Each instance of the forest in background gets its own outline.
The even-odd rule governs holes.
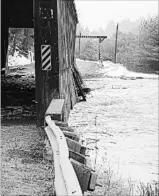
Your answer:
[[[126,20],[119,24],[116,62],[124,65],[128,69],[134,71],[150,72],[159,71],[159,23],[158,16],[154,16],[146,19],[138,20],[135,24],[128,20]],[[27,57],[29,51],[34,52],[34,29],[27,29],[9,28],[9,42],[8,55],[14,56],[15,50],[19,51],[19,55],[23,55]],[[109,37],[103,41],[101,45],[102,49],[103,61],[107,60],[114,61],[115,41],[116,24],[111,20],[104,31],[102,28],[92,32],[87,28],[82,27],[80,23],[77,26],[77,35],[81,34],[84,35],[104,35]],[[75,56],[84,60],[98,61],[98,39],[81,39],[81,43],[80,56],[79,55],[79,40],[77,37],[76,41],[76,45]]]
[[[19,55],[24,55],[22,56],[28,57],[28,55],[29,51],[34,52],[34,29],[30,28],[10,28],[9,31],[9,40],[8,55],[13,56],[17,50],[19,53]]]
[[[123,31],[123,23],[121,24],[119,23],[118,39],[117,46],[117,53],[116,62],[124,65],[128,70],[135,71],[150,72],[159,71],[159,23],[158,16],[153,16],[155,17],[150,17],[137,22],[136,29],[134,24],[131,25],[135,28],[130,28],[130,23],[128,29],[131,31]],[[94,61],[98,60],[98,39],[90,39],[81,39],[81,43],[80,56],[81,59],[86,60],[90,60]],[[114,27],[114,33],[102,42],[101,47],[102,45],[102,50],[103,60],[109,60],[114,61],[115,41],[116,26],[112,23],[113,24],[109,23],[109,36],[110,34],[110,28],[112,30]],[[77,27],[77,35],[81,34],[82,35],[103,35],[107,36],[108,26],[105,30],[101,29],[93,32],[89,32],[88,28],[84,28],[79,24]],[[76,41],[76,57],[79,57],[79,38]],[[127,26],[125,26],[125,30],[126,28]],[[126,25],[126,21],[125,24]]]

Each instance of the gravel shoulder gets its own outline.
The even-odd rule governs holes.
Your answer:
[[[54,175],[53,160],[51,161],[44,159],[44,151],[45,147],[43,135],[42,130],[34,124],[21,124],[12,121],[12,123],[2,123],[1,128],[1,184],[1,188],[2,196],[8,196],[29,195],[42,196],[44,195],[51,196],[54,191]]]
[[[22,195],[33,196],[52,196],[54,192],[54,174],[53,159],[48,161],[45,157],[45,147],[44,138],[45,134],[43,130],[36,126],[36,122],[35,105],[32,100],[35,100],[35,87],[34,64],[29,64],[31,65],[22,66],[22,68],[9,74],[7,77],[2,76],[1,81],[2,85],[1,120],[1,192],[0,190],[2,196],[18,196]]]

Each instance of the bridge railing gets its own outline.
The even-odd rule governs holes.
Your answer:
[[[53,99],[46,112],[45,118],[44,129],[46,133],[50,143],[52,150],[54,160],[55,176],[55,182],[54,182],[56,194],[58,196],[64,196],[62,195],[71,196],[82,196],[84,192],[88,190],[91,191],[95,190],[96,183],[97,179],[97,174],[91,168],[88,164],[90,161],[88,157],[86,157],[86,147],[80,143],[80,137],[75,133],[73,129],[68,126],[68,124],[61,121],[61,117],[64,103],[64,100],[58,99],[55,100]],[[54,107],[56,103],[56,107]]]

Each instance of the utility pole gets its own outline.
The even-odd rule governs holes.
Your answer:
[[[102,58],[102,53],[101,42],[103,41],[101,37],[99,39],[99,61],[103,67]]]
[[[5,54],[5,59],[4,64],[5,62],[5,68],[4,66],[5,70],[5,75],[7,75],[9,70],[8,63],[8,51],[9,53],[8,48],[9,43],[8,42],[9,33],[9,29],[7,26],[5,29],[5,37],[4,44],[4,48],[5,52],[4,50]]]
[[[80,43],[81,33],[80,31],[79,42],[79,59],[80,57]]]
[[[115,44],[115,48],[114,59],[114,63],[116,63],[116,59],[117,49],[117,45],[118,31],[118,24],[117,22],[116,31],[116,35]]]
[[[98,53],[98,59],[100,62],[100,46],[101,38],[99,38],[99,42]]]

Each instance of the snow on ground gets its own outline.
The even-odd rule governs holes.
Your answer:
[[[158,75],[154,74],[149,75],[151,74],[138,73],[127,70],[126,67],[123,66],[123,64],[115,64],[109,61],[104,61],[103,63],[103,67],[101,68],[99,72],[104,74],[106,76],[113,77],[117,77],[121,76],[126,77],[132,77],[137,78],[135,77],[150,78],[156,78],[157,76]]]
[[[14,56],[10,55],[8,57],[8,66],[20,66],[18,65],[23,66],[24,66],[24,65],[32,63],[30,59],[23,56],[24,55],[19,55],[19,52],[17,51],[15,51]]]
[[[79,62],[92,63],[98,63],[98,61],[93,61],[85,60],[77,58],[76,57],[76,61]]]
[[[92,64],[93,66],[93,64],[97,64],[99,67],[100,68],[94,71],[98,74],[103,74],[105,76],[114,78],[112,77],[123,77],[135,79],[136,78],[142,78],[153,79],[158,78],[158,75],[154,74],[149,74],[133,72],[126,69],[127,68],[123,66],[123,64],[116,63],[116,64],[110,61],[103,61],[103,66],[100,65],[102,64],[98,61],[90,61],[82,60],[77,58],[76,61],[78,63],[80,62]],[[82,69],[81,71],[83,71]]]

